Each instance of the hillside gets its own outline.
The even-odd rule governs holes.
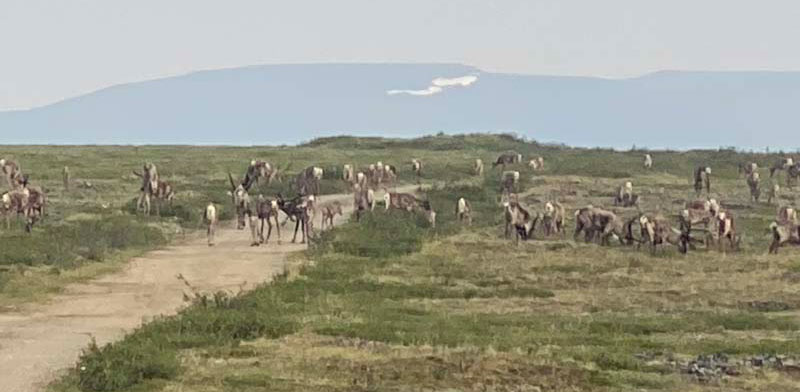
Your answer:
[[[14,131],[4,137],[4,143],[109,144],[232,144],[240,145],[293,144],[321,136],[338,134],[412,136],[442,131],[450,133],[467,132],[513,131],[540,141],[557,142],[578,146],[608,146],[628,149],[631,145],[674,148],[734,146],[760,149],[768,145],[794,151],[800,143],[781,141],[796,132],[797,116],[792,109],[800,104],[800,72],[661,72],[623,80],[493,73],[458,64],[301,64],[260,66],[197,72],[182,76],[116,86],[28,111],[0,112],[0,129]]]

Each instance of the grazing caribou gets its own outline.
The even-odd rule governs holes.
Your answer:
[[[642,242],[646,242],[650,247],[651,253],[655,254],[657,250],[658,245],[663,245],[667,243],[677,246],[682,253],[685,253],[686,243],[682,238],[679,231],[674,231],[666,218],[661,215],[649,216],[643,214],[637,219],[640,225]]]
[[[543,170],[544,168],[544,162],[543,157],[540,156],[540,157],[533,159],[530,160],[528,164],[532,171],[536,171]]]
[[[498,166],[502,166],[502,170],[506,171],[505,170],[506,165],[510,165],[516,163],[520,163],[522,160],[522,155],[515,152],[511,152],[509,153],[505,153],[499,156],[496,160],[492,165],[493,169]]]
[[[612,212],[599,208],[590,205],[575,211],[576,225],[574,236],[576,240],[581,232],[584,232],[586,242],[590,242],[595,239],[599,239],[601,245],[608,245],[611,237],[616,237],[621,244],[625,245],[625,223]]]
[[[774,163],[770,168],[770,179],[774,176],[776,172],[786,170],[795,165],[794,159],[790,157],[786,157]]]
[[[384,195],[385,209],[396,209],[405,210],[409,212],[421,210],[425,212],[427,220],[431,223],[432,227],[435,227],[435,221],[436,213],[432,208],[430,204],[427,200],[421,200],[412,194],[406,193],[402,193],[386,192]]]
[[[770,254],[777,254],[779,248],[788,244],[796,245],[800,245],[800,226],[796,223],[786,222],[782,223],[778,222],[774,222],[769,226],[772,233],[773,240],[769,247],[768,252]]]
[[[629,207],[637,205],[639,200],[639,196],[633,193],[633,187],[632,182],[628,181],[621,186],[619,188],[614,198],[614,205],[617,206]]]
[[[514,232],[515,243],[518,244],[520,239],[524,241],[528,240],[531,236],[535,228],[536,220],[532,217],[531,213],[517,202],[507,202],[503,204],[504,210],[504,216],[506,220],[506,238],[508,238],[509,230],[513,230]]]

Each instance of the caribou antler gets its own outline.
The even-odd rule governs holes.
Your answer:
[[[235,182],[231,173],[229,171],[228,176],[229,180],[233,191],[234,190],[235,190],[237,186],[235,183]]]

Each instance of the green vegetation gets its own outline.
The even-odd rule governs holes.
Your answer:
[[[738,162],[755,161],[765,168],[780,156],[729,151],[652,152],[656,168],[647,172],[642,166],[643,151],[617,151],[544,145],[504,135],[440,135],[417,139],[325,138],[297,147],[244,148],[224,147],[67,147],[9,147],[5,150],[50,191],[50,216],[27,237],[18,228],[0,231],[1,251],[0,298],[16,298],[9,289],[52,276],[73,276],[87,268],[108,265],[126,255],[166,243],[176,231],[197,229],[203,205],[213,199],[229,219],[227,172],[240,176],[251,158],[266,159],[286,171],[283,183],[261,184],[258,192],[291,194],[288,179],[311,163],[326,168],[323,193],[338,193],[346,189],[339,179],[341,163],[353,163],[358,169],[379,160],[399,167],[399,183],[416,181],[408,166],[411,158],[423,160],[424,198],[439,212],[435,229],[422,216],[383,209],[323,234],[302,257],[303,265],[248,293],[233,297],[221,293],[198,298],[195,304],[176,315],[149,322],[117,343],[102,347],[90,346],[70,373],[50,388],[57,392],[101,391],[518,390],[523,391],[712,390],[791,391],[799,389],[794,368],[756,367],[740,364],[752,356],[769,355],[800,356],[797,249],[785,248],[778,257],[765,255],[775,206],[749,203],[747,186],[737,172]],[[736,215],[738,230],[744,234],[741,251],[727,254],[702,249],[683,256],[668,246],[653,255],[635,248],[605,247],[571,241],[572,211],[587,204],[609,206],[614,189],[629,179],[643,199],[642,210],[674,216],[680,206],[695,197],[690,185],[691,169],[700,164],[712,165],[714,194]],[[567,207],[568,222],[566,235],[532,240],[517,246],[502,237],[504,221],[499,208],[499,170],[490,167],[498,153],[511,150],[545,159],[545,171],[533,173],[523,164],[508,168],[521,171],[520,195],[525,204],[539,211],[544,201],[557,199]],[[152,160],[179,192],[174,205],[162,210],[162,218],[133,217],[132,202],[139,182],[127,173]],[[728,354],[739,375],[695,376],[685,370],[697,355]],[[77,188],[67,194],[60,191],[60,167],[68,164],[77,180],[92,181],[94,189]],[[466,197],[472,205],[474,226],[464,227],[453,216],[457,198]],[[485,178],[471,174],[475,157],[486,162]],[[796,191],[785,191],[779,203],[794,204]],[[616,209],[624,218],[637,214],[636,209]],[[762,176],[764,190],[771,185],[768,176]]]

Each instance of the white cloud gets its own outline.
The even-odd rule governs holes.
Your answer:
[[[419,96],[428,96],[436,94],[441,92],[444,90],[440,87],[436,86],[430,86],[424,90],[391,90],[387,91],[387,94],[390,95],[405,94]]]
[[[441,87],[458,86],[466,87],[477,81],[478,77],[474,75],[465,76],[456,78],[437,78],[432,81],[432,85]]]
[[[405,94],[417,96],[431,96],[443,92],[445,88],[456,86],[467,87],[477,81],[478,77],[474,75],[470,75],[466,76],[453,78],[436,78],[432,80],[431,84],[427,89],[421,90],[388,90],[386,94],[391,95]]]

